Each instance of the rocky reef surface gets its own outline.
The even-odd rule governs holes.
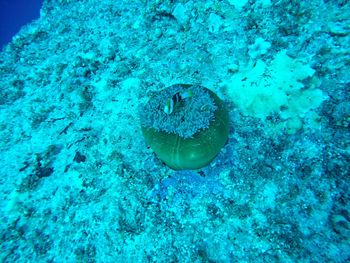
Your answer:
[[[266,0],[246,1],[180,1],[46,0],[43,5],[39,19],[25,26],[0,53],[0,212],[0,261],[7,262],[348,262],[350,258],[350,133],[350,43],[350,5],[348,1],[272,1]],[[230,112],[230,133],[228,142],[210,166],[197,171],[173,171],[161,162],[146,144],[141,133],[138,106],[159,90],[177,83],[197,84],[213,90],[226,104]]]

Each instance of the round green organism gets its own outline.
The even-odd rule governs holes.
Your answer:
[[[146,142],[163,162],[171,168],[175,170],[184,170],[199,169],[208,165],[216,156],[227,141],[229,132],[229,121],[228,112],[223,102],[215,93],[208,89],[197,85],[177,84],[169,87],[152,96],[148,102],[140,108],[141,127]]]

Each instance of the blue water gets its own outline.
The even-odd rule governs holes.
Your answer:
[[[1,0],[0,3],[0,49],[9,42],[10,42],[13,36],[19,31],[21,27],[35,19],[39,18],[40,14],[40,9],[42,5],[43,0]]]

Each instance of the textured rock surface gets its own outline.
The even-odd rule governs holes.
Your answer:
[[[0,191],[1,195],[0,258],[2,262],[235,262],[346,262],[350,256],[349,231],[349,176],[350,170],[349,139],[349,42],[349,3],[345,1],[255,1],[194,1],[172,1],[52,0],[44,3],[40,18],[22,29],[0,54]],[[156,92],[175,83],[191,83],[208,87],[228,104],[232,124],[228,143],[210,166],[200,171],[171,171],[158,160],[143,141],[136,108]],[[243,70],[259,61],[269,65],[282,50],[294,61],[301,61],[315,72],[300,82],[305,91],[312,85],[325,96],[320,103],[305,106],[311,111],[287,125],[284,113],[289,111],[284,104],[263,115],[255,116],[243,111],[233,99],[228,83]]]

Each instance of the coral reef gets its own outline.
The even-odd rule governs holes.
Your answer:
[[[350,197],[349,192],[350,156],[349,81],[350,1],[270,1],[266,0],[248,1],[209,1],[45,0],[39,18],[26,26],[0,52],[0,193],[2,197],[0,208],[0,262],[346,262],[350,262],[349,225]],[[139,108],[162,90],[177,83],[187,83],[208,88],[222,100],[229,112],[229,134],[227,142],[210,164],[196,171],[174,171],[162,163],[148,146],[143,137]],[[193,131],[204,129],[208,123],[200,121],[202,126],[193,126]],[[175,123],[169,134],[178,131]]]

